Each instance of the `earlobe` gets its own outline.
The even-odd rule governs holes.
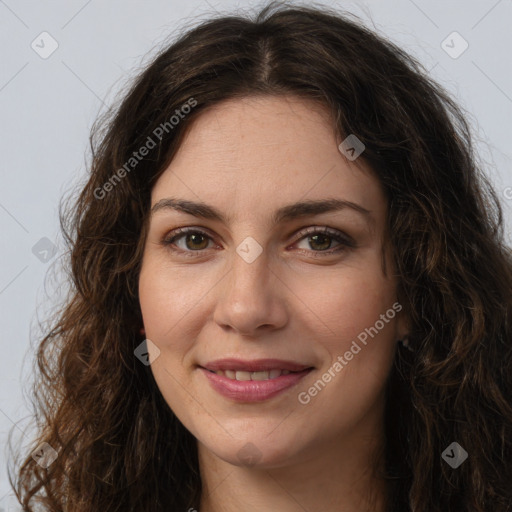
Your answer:
[[[396,342],[402,345],[402,346],[406,348],[410,351],[412,352],[415,350],[410,346],[409,342],[409,338],[410,337],[406,336],[404,338],[396,340],[398,341]]]
[[[410,329],[408,319],[402,314],[397,315],[397,342],[400,342],[404,346],[410,349],[409,343]]]
[[[400,316],[397,321],[397,342],[410,351],[415,351],[410,345],[410,329],[407,320]]]

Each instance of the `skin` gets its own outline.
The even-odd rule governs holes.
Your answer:
[[[306,391],[346,353],[357,336],[372,325],[396,303],[396,282],[390,251],[386,250],[386,276],[382,269],[382,253],[388,204],[379,181],[361,159],[351,162],[337,149],[340,142],[324,109],[302,98],[269,96],[230,100],[211,107],[196,119],[169,167],[164,171],[152,190],[151,205],[170,197],[203,202],[218,209],[230,221],[223,223],[167,208],[152,213],[139,280],[139,296],[146,334],[161,352],[150,366],[157,384],[168,405],[198,441],[199,465],[204,488],[199,512],[279,510],[285,512],[321,510],[325,512],[383,510],[387,487],[373,474],[379,465],[377,451],[382,447],[385,382],[391,368],[397,341],[406,335],[405,322],[398,313],[356,354],[308,404],[299,403],[298,393]],[[299,384],[264,402],[239,403],[217,394],[197,365],[224,357],[285,359],[316,367]],[[336,198],[355,202],[371,212],[372,221],[351,208],[272,223],[274,210],[298,201]],[[345,246],[332,237],[314,239],[314,235],[300,232],[305,228],[327,226],[354,240],[355,247]],[[250,264],[235,251],[248,235],[257,241],[263,252]],[[207,232],[207,237],[183,235],[168,246],[163,243],[178,227],[193,227]],[[237,452],[245,447],[255,453],[252,463],[244,462]]]

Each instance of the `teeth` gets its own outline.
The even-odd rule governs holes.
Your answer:
[[[274,379],[282,375],[286,375],[290,373],[290,370],[273,369],[269,371],[259,371],[255,372],[241,371],[227,370],[223,371],[218,369],[215,373],[233,380],[244,381],[250,381],[248,380],[258,381]]]
[[[267,371],[261,371],[257,372],[252,372],[251,376],[251,380],[268,380],[269,378],[269,372]]]

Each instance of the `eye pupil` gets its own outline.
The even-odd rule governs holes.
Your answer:
[[[192,240],[193,245],[194,244],[200,244],[197,239],[202,237],[203,241],[203,246],[205,241],[207,246],[207,241],[205,237],[203,235],[196,233],[191,233],[186,236],[186,243],[188,248],[192,248],[188,246],[188,242]],[[200,250],[206,248],[204,247],[199,247],[195,246],[194,249],[198,249]]]
[[[322,247],[317,247],[317,249],[328,249],[331,244],[330,242],[331,238],[327,235],[320,234],[316,234],[309,237],[313,240],[312,244],[310,241],[310,245],[313,249],[313,244],[314,244],[318,243],[318,239],[322,240],[326,240],[328,241],[323,244],[321,243],[319,244],[324,246]]]

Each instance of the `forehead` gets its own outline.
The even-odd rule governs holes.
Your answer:
[[[292,97],[261,96],[230,100],[215,105],[202,112],[188,129],[181,145],[169,166],[160,177],[153,189],[152,206],[165,197],[172,196],[213,205],[228,215],[248,217],[259,212],[270,217],[277,208],[302,200],[340,199],[356,203],[368,210],[375,210],[378,217],[385,205],[384,195],[379,181],[361,159],[357,162],[350,162],[338,151],[339,142],[327,110],[314,102]]]

